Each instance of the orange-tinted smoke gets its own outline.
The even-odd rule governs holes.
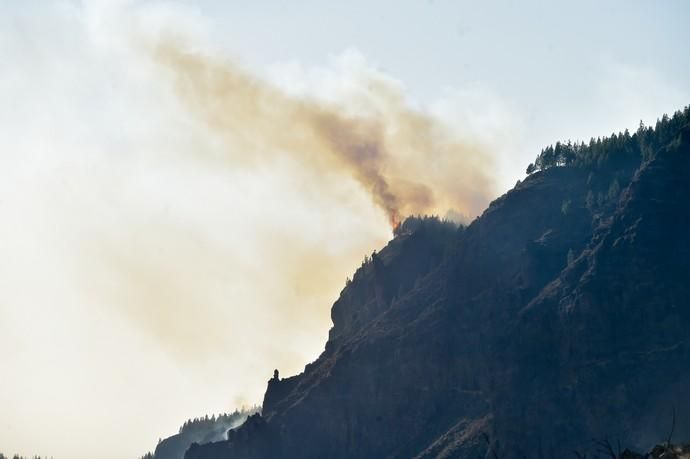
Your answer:
[[[224,60],[188,51],[174,41],[161,41],[155,48],[155,58],[173,74],[175,87],[185,105],[210,128],[219,133],[227,144],[231,162],[250,162],[263,161],[281,153],[293,155],[310,167],[331,171],[337,170],[355,179],[372,197],[373,202],[386,213],[393,228],[406,216],[427,214],[475,216],[484,208],[492,194],[492,183],[489,172],[492,158],[477,143],[458,139],[450,128],[431,116],[409,107],[399,89],[384,80],[373,77],[364,82],[367,96],[356,102],[367,110],[355,111],[345,104],[341,106],[290,95]]]

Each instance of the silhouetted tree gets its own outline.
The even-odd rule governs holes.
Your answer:
[[[665,114],[657,120],[654,128],[646,126],[641,122],[636,132],[632,134],[627,130],[617,133],[613,133],[608,137],[595,139],[591,138],[588,144],[581,142],[556,142],[555,146],[549,145],[542,150],[534,162],[527,167],[526,174],[555,167],[572,166],[590,169],[621,169],[626,167],[635,168],[643,161],[647,161],[653,158],[658,150],[666,145],[678,132],[681,128],[690,122],[690,104],[682,110],[677,111],[670,117]]]

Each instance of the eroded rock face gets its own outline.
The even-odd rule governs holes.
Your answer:
[[[534,174],[491,205],[483,215],[462,231],[433,226],[397,237],[358,272],[332,308],[333,326],[324,353],[299,375],[269,382],[262,414],[232,434],[230,440],[189,449],[187,459],[249,458],[452,457],[566,457],[589,446],[592,438],[610,438],[643,451],[667,435],[674,406],[677,438],[690,439],[690,240],[690,144],[687,128],[682,138],[639,169],[612,204],[592,210],[584,205],[591,176],[576,168],[555,168]]]

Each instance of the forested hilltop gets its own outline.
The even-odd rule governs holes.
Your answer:
[[[528,165],[526,172],[528,175],[554,168],[570,167],[587,172],[586,191],[583,202],[596,219],[610,212],[618,200],[621,191],[630,184],[634,174],[643,163],[651,161],[679,134],[680,130],[690,122],[690,104],[682,110],[678,110],[670,117],[665,114],[657,120],[654,127],[645,125],[641,122],[636,132],[632,134],[627,130],[602,138],[591,138],[588,143],[567,141],[548,146],[541,151],[534,162]],[[571,201],[564,201],[562,210],[565,214],[571,206]]]
[[[217,415],[206,416],[190,419],[184,422],[177,434],[159,441],[154,452],[145,454],[141,459],[182,459],[186,450],[193,444],[203,444],[225,439],[228,430],[238,427],[251,415],[260,411],[260,407],[252,407],[236,410],[231,413],[224,413]]]
[[[670,117],[665,114],[657,120],[655,126],[646,126],[641,122],[636,132],[631,135],[628,129],[608,137],[591,138],[589,143],[568,141],[560,142],[542,149],[535,161],[528,166],[526,172],[528,174],[553,167],[568,166],[573,166],[590,170],[607,170],[623,172],[635,169],[644,161],[652,160],[659,150],[668,144],[690,120],[690,104],[682,110],[678,110]]]

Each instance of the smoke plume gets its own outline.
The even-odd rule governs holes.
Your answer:
[[[171,71],[175,87],[185,105],[231,146],[227,151],[242,151],[240,161],[270,161],[283,153],[293,155],[307,167],[320,171],[340,171],[355,179],[371,196],[374,203],[386,213],[393,228],[407,215],[434,214],[451,218],[476,216],[484,207],[492,194],[492,182],[490,177],[491,157],[480,143],[461,137],[461,127],[451,127],[431,115],[410,107],[398,87],[384,78],[369,74],[360,81],[361,90],[344,101],[334,102],[293,95],[258,78],[229,61],[184,48],[179,42],[162,40],[154,47],[154,54],[158,62]]]
[[[461,107],[452,97],[444,97],[445,107],[433,106],[439,118],[411,105],[401,85],[366,62],[339,55],[336,66],[316,64],[274,75],[270,66],[264,80],[210,52],[196,54],[177,42],[158,38],[170,32],[207,49],[212,41],[200,37],[209,25],[177,2],[95,1],[75,2],[15,2],[31,14],[0,15],[0,52],[7,67],[0,75],[0,145],[0,212],[10,224],[0,225],[0,258],[13,261],[0,265],[0,361],[6,374],[21,375],[0,383],[0,405],[8,422],[0,425],[0,445],[16,451],[26,448],[60,457],[113,459],[138,455],[155,439],[169,433],[190,413],[230,410],[243,404],[261,403],[267,379],[277,366],[285,376],[298,373],[322,351],[331,325],[330,306],[365,254],[383,246],[391,236],[385,214],[393,221],[409,213],[446,213],[450,208],[472,217],[488,202],[490,157],[469,132],[488,132],[467,126],[486,105],[485,98]],[[465,120],[450,127],[441,122],[456,116]],[[82,432],[79,443],[63,432]]]

